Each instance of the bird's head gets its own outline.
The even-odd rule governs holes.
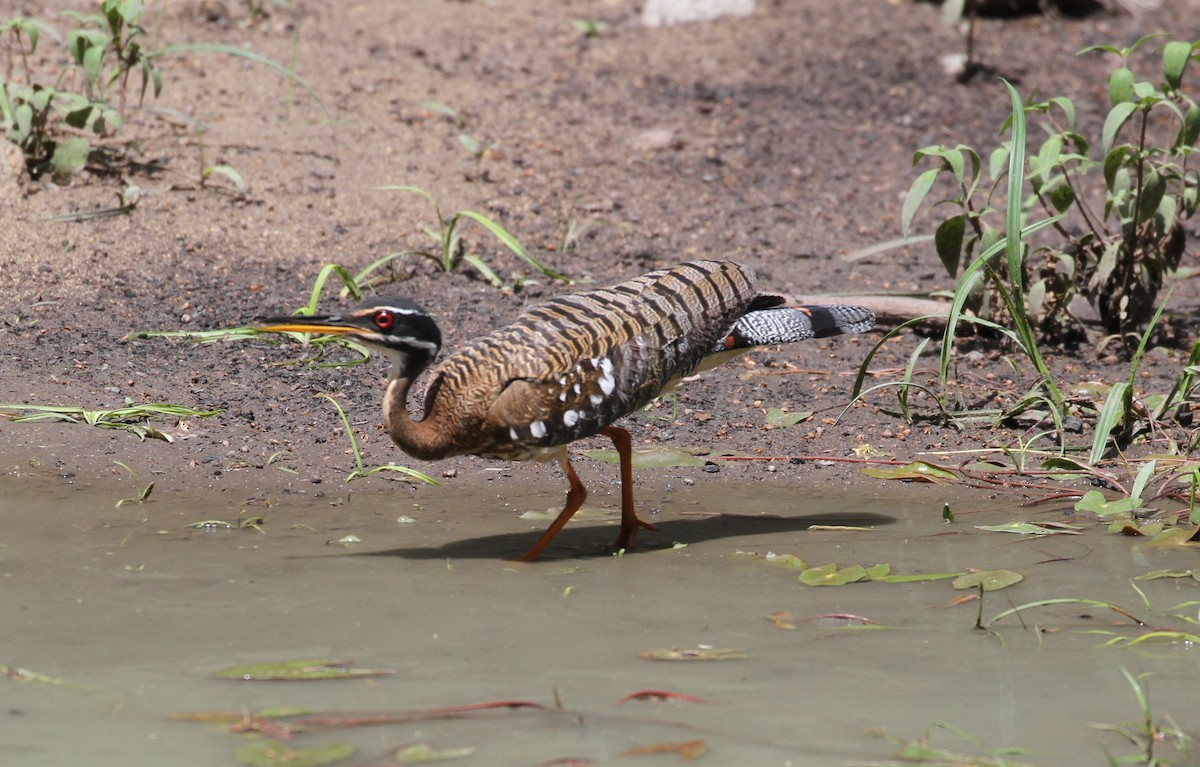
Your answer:
[[[267,332],[291,332],[341,334],[380,352],[392,363],[393,377],[413,379],[433,361],[441,347],[441,333],[436,323],[425,310],[410,300],[396,297],[375,297],[349,310],[329,315],[274,317],[260,318],[255,326],[257,330]]]

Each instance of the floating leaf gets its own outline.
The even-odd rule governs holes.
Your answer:
[[[251,681],[303,681],[383,676],[394,674],[394,669],[365,669],[349,667],[348,661],[330,660],[296,660],[288,661],[269,662],[225,669],[215,672],[214,677],[224,679],[233,679]]]
[[[804,411],[793,413],[786,412],[780,408],[769,408],[766,414],[766,424],[775,427],[788,427],[793,426],[812,417],[813,411]]]
[[[1149,522],[1136,524],[1124,519],[1119,519],[1112,522],[1109,526],[1108,531],[1114,533],[1118,533],[1130,537],[1134,537],[1147,536],[1152,537],[1162,532],[1165,526],[1163,522]]]
[[[296,749],[284,743],[276,741],[260,741],[245,744],[236,749],[235,757],[239,763],[253,767],[320,767],[348,759],[354,754],[354,746],[344,743],[332,743],[305,749]]]
[[[689,466],[702,467],[709,462],[703,458],[698,457],[697,453],[708,452],[703,450],[690,451],[686,449],[662,447],[664,448],[633,449],[631,461],[633,467],[641,469]],[[588,457],[614,464],[619,464],[620,460],[618,453],[614,450],[592,450],[584,452]]]
[[[978,529],[985,531],[1029,535],[1076,534],[1081,534],[1078,530],[1064,529],[1060,526],[1051,526],[1027,522],[1011,522],[998,525],[974,526]]]
[[[167,714],[167,718],[178,721],[204,722],[211,723],[233,723],[245,721],[248,715],[245,710],[238,711],[207,711],[171,712]],[[250,712],[249,717],[258,720],[267,720],[296,717],[311,714],[313,710],[297,707],[274,707]]]
[[[823,566],[807,569],[800,573],[799,578],[800,582],[812,586],[838,586],[861,581],[867,579],[867,572],[861,565],[852,565],[848,567],[839,569],[836,563],[830,563]]]
[[[984,591],[995,591],[1016,584],[1023,580],[1023,576],[1018,573],[1004,569],[998,570],[976,570],[961,575],[953,581],[952,588],[959,590],[977,588],[982,585]]]
[[[1170,528],[1161,531],[1153,535],[1149,545],[1159,547],[1185,547],[1194,548],[1195,546],[1193,531],[1182,528]]]
[[[803,570],[809,566],[800,558],[793,554],[777,554],[769,552],[762,557],[770,564],[790,569]]]
[[[870,576],[872,581],[884,583],[903,583],[920,582],[938,580],[945,580],[958,577],[963,574],[960,572],[954,572],[952,573],[928,573],[906,574],[886,574],[875,576]]]
[[[915,480],[942,483],[957,481],[957,476],[951,471],[924,461],[915,461],[903,466],[887,467],[866,467],[862,469],[862,473],[868,476],[881,479],[908,480]]]
[[[707,751],[707,746],[704,740],[694,740],[685,742],[671,743],[663,743],[631,748],[621,752],[618,756],[637,756],[670,753],[678,754],[681,759],[688,761],[697,759]]]
[[[789,630],[794,630],[796,626],[797,617],[788,611],[776,611],[766,616],[777,628]]]
[[[1120,514],[1129,513],[1143,505],[1142,498],[1121,498],[1110,501],[1099,490],[1088,490],[1074,506],[1075,511],[1087,511],[1102,516],[1109,516]]]
[[[1134,580],[1154,580],[1170,578],[1195,578],[1196,570],[1174,571],[1161,569],[1152,571],[1134,578]]]
[[[696,648],[682,648],[656,649],[639,653],[638,657],[646,659],[666,661],[719,661],[745,659],[749,657],[742,649],[716,648],[701,646]]]
[[[406,765],[440,762],[464,758],[473,754],[475,749],[471,747],[463,747],[435,750],[428,745],[422,743],[407,746],[398,750],[392,757],[395,762]]]
[[[641,690],[623,696],[616,704],[619,705],[636,700],[654,700],[658,701],[671,700],[693,703],[706,703],[704,699],[686,694],[662,690]]]

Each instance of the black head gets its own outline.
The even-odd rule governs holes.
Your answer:
[[[426,311],[409,299],[398,297],[373,297],[350,310],[334,314],[322,315],[261,318],[255,328],[265,332],[292,332],[342,334],[379,351],[392,362],[397,376],[414,377],[435,358],[440,350],[442,338],[439,328]]]

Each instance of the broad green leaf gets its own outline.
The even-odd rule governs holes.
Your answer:
[[[933,168],[919,175],[910,188],[903,202],[901,220],[902,233],[904,237],[908,236],[911,221],[934,183],[942,168]]]
[[[74,137],[65,140],[56,147],[50,159],[50,165],[56,175],[67,177],[78,174],[85,167],[90,151],[90,145],[87,139],[82,137]]]
[[[1108,440],[1114,428],[1121,423],[1131,407],[1131,391],[1128,382],[1116,382],[1112,387],[1098,417],[1091,451],[1088,462],[1094,466],[1102,460],[1106,451]]]
[[[866,467],[862,469],[862,473],[875,478],[883,479],[920,480],[940,483],[957,481],[957,475],[947,469],[922,461],[915,461],[903,466],[887,467]]]
[[[354,747],[346,743],[330,743],[309,748],[295,748],[289,744],[277,741],[256,741],[241,745],[234,752],[235,759],[241,764],[251,767],[322,767],[349,759],[354,753]]]
[[[1121,67],[1113,72],[1108,79],[1108,87],[1111,105],[1116,106],[1131,101],[1133,97],[1134,75],[1132,71],[1126,67]]]
[[[867,572],[861,565],[854,565],[844,568],[839,568],[835,562],[822,566],[808,569],[801,572],[798,578],[800,582],[810,586],[837,586],[867,580]]]
[[[1101,516],[1110,516],[1128,513],[1142,506],[1144,502],[1139,498],[1121,498],[1110,501],[1099,490],[1088,490],[1074,506],[1074,510],[1091,512]]]
[[[962,215],[957,215],[946,219],[938,227],[935,233],[935,245],[936,251],[948,274],[952,277],[957,277],[961,261],[963,243],[966,226],[966,218]]]
[[[1147,484],[1153,476],[1156,469],[1157,459],[1152,459],[1143,465],[1136,476],[1135,480],[1130,492],[1131,497],[1136,498],[1141,498]]]
[[[788,427],[793,426],[812,417],[813,411],[804,411],[792,413],[786,412],[779,408],[769,408],[766,414],[766,424],[771,426],[780,427]]]
[[[1065,182],[1057,185],[1052,189],[1049,196],[1051,204],[1058,213],[1064,213],[1075,202],[1075,193],[1072,187]]]
[[[1170,41],[1164,47],[1162,53],[1164,78],[1171,89],[1179,89],[1183,74],[1192,53],[1192,45],[1186,42],[1178,41]]]
[[[634,468],[657,468],[687,466],[705,466],[709,461],[685,449],[661,447],[663,448],[641,448],[632,450],[632,464]],[[616,450],[591,450],[584,453],[589,457],[613,464],[620,464],[620,458]]]
[[[1139,213],[1141,221],[1149,220],[1157,210],[1166,190],[1166,180],[1156,171],[1151,169],[1144,176],[1143,185],[1138,202]]]
[[[1011,586],[1022,581],[1023,576],[1013,571],[1005,569],[998,570],[974,571],[961,575],[953,581],[952,587],[957,590],[973,589],[982,586],[984,591],[990,592]]]
[[[1124,102],[1113,107],[1106,118],[1102,132],[1102,150],[1107,154],[1111,149],[1118,133],[1125,123],[1137,108],[1135,104],[1128,102]]]
[[[1195,145],[1200,135],[1200,105],[1193,102],[1188,105],[1177,141],[1177,145],[1181,147],[1191,147]]]
[[[947,573],[886,574],[880,575],[873,575],[872,572],[875,568],[870,568],[868,572],[870,580],[883,583],[904,583],[921,582],[937,580],[945,580],[958,577],[963,574],[961,572]]]
[[[1004,173],[1007,168],[1010,145],[1006,142],[992,150],[989,156],[989,176],[994,181],[998,180]]]
[[[385,676],[396,673],[393,669],[367,669],[350,667],[347,662],[335,660],[295,660],[287,661],[268,662],[219,670],[212,675],[216,678],[249,681],[305,681]]]
[[[1111,192],[1116,189],[1118,171],[1123,168],[1127,158],[1131,151],[1130,147],[1126,145],[1122,145],[1114,148],[1107,152],[1104,163],[1104,175],[1107,189]]]

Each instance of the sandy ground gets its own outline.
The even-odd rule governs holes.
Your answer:
[[[692,257],[733,258],[756,269],[763,289],[793,294],[926,294],[953,285],[927,246],[900,248],[857,260],[846,256],[899,236],[898,219],[915,149],[934,143],[989,145],[1010,105],[1000,82],[986,75],[961,85],[943,72],[939,58],[963,49],[931,5],[902,2],[838,3],[810,0],[764,3],[748,18],[647,30],[630,2],[297,2],[253,20],[241,3],[156,2],[146,14],[153,45],[219,41],[291,66],[312,93],[265,66],[230,55],[190,52],[161,58],[164,92],[133,111],[116,142],[133,162],[109,173],[93,167],[66,186],[9,174],[0,211],[0,402],[69,405],[95,409],[161,402],[222,411],[217,416],[157,420],[173,444],[82,426],[0,422],[0,454],[6,467],[29,467],[77,481],[129,482],[117,460],[163,487],[338,488],[354,465],[337,413],[318,393],[335,394],[351,416],[368,466],[403,461],[455,485],[484,481],[492,467],[538,489],[553,506],[563,485],[556,468],[458,459],[434,466],[404,459],[380,429],[384,366],[318,367],[302,363],[312,351],[262,338],[205,345],[158,338],[129,340],[132,331],[222,329],[302,306],[322,265],[336,263],[355,273],[389,253],[427,249],[433,209],[422,196],[379,188],[414,184],[436,197],[445,216],[466,208],[491,216],[576,286],[559,284],[533,272],[475,224],[463,223],[467,248],[497,272],[507,287],[495,289],[464,268],[448,275],[417,254],[394,262],[387,291],[412,295],[433,311],[449,349],[513,317],[526,305],[562,290],[611,283]],[[626,421],[639,444],[693,448],[778,461],[724,462],[703,481],[871,484],[852,463],[820,467],[786,457],[846,457],[866,444],[889,457],[1012,443],[1021,432],[911,427],[878,408],[895,409],[894,391],[878,392],[837,420],[872,337],[855,337],[760,351],[688,384],[679,397]],[[1110,58],[1075,54],[1088,44],[1130,42],[1152,31],[1200,39],[1200,5],[1180,0],[1138,16],[1114,11],[1076,20],[1048,15],[982,21],[978,46],[983,61],[1030,93],[1071,95],[1085,124],[1100,124]],[[985,344],[958,369],[967,398],[1004,404],[1023,394],[1034,379]],[[1178,371],[1197,291],[1186,283],[1173,297],[1167,344],[1144,364],[1146,391],[1165,390]],[[1120,360],[1075,348],[1050,360],[1064,382],[1123,377]],[[895,380],[920,336],[906,333],[875,358],[872,382]],[[141,191],[135,210],[65,222],[53,218],[112,208],[130,185]],[[814,418],[786,429],[767,426],[768,408],[816,412]],[[250,187],[240,195],[218,174],[201,186],[202,167],[233,166]],[[14,2],[9,11],[50,19],[69,4]],[[582,458],[585,481],[615,481],[613,468]],[[593,38],[580,33],[578,19],[608,25]],[[348,303],[329,288],[319,302],[328,310]],[[924,214],[914,228],[927,232],[934,219]],[[903,318],[882,314],[883,329]],[[918,376],[930,381],[933,357]]]

